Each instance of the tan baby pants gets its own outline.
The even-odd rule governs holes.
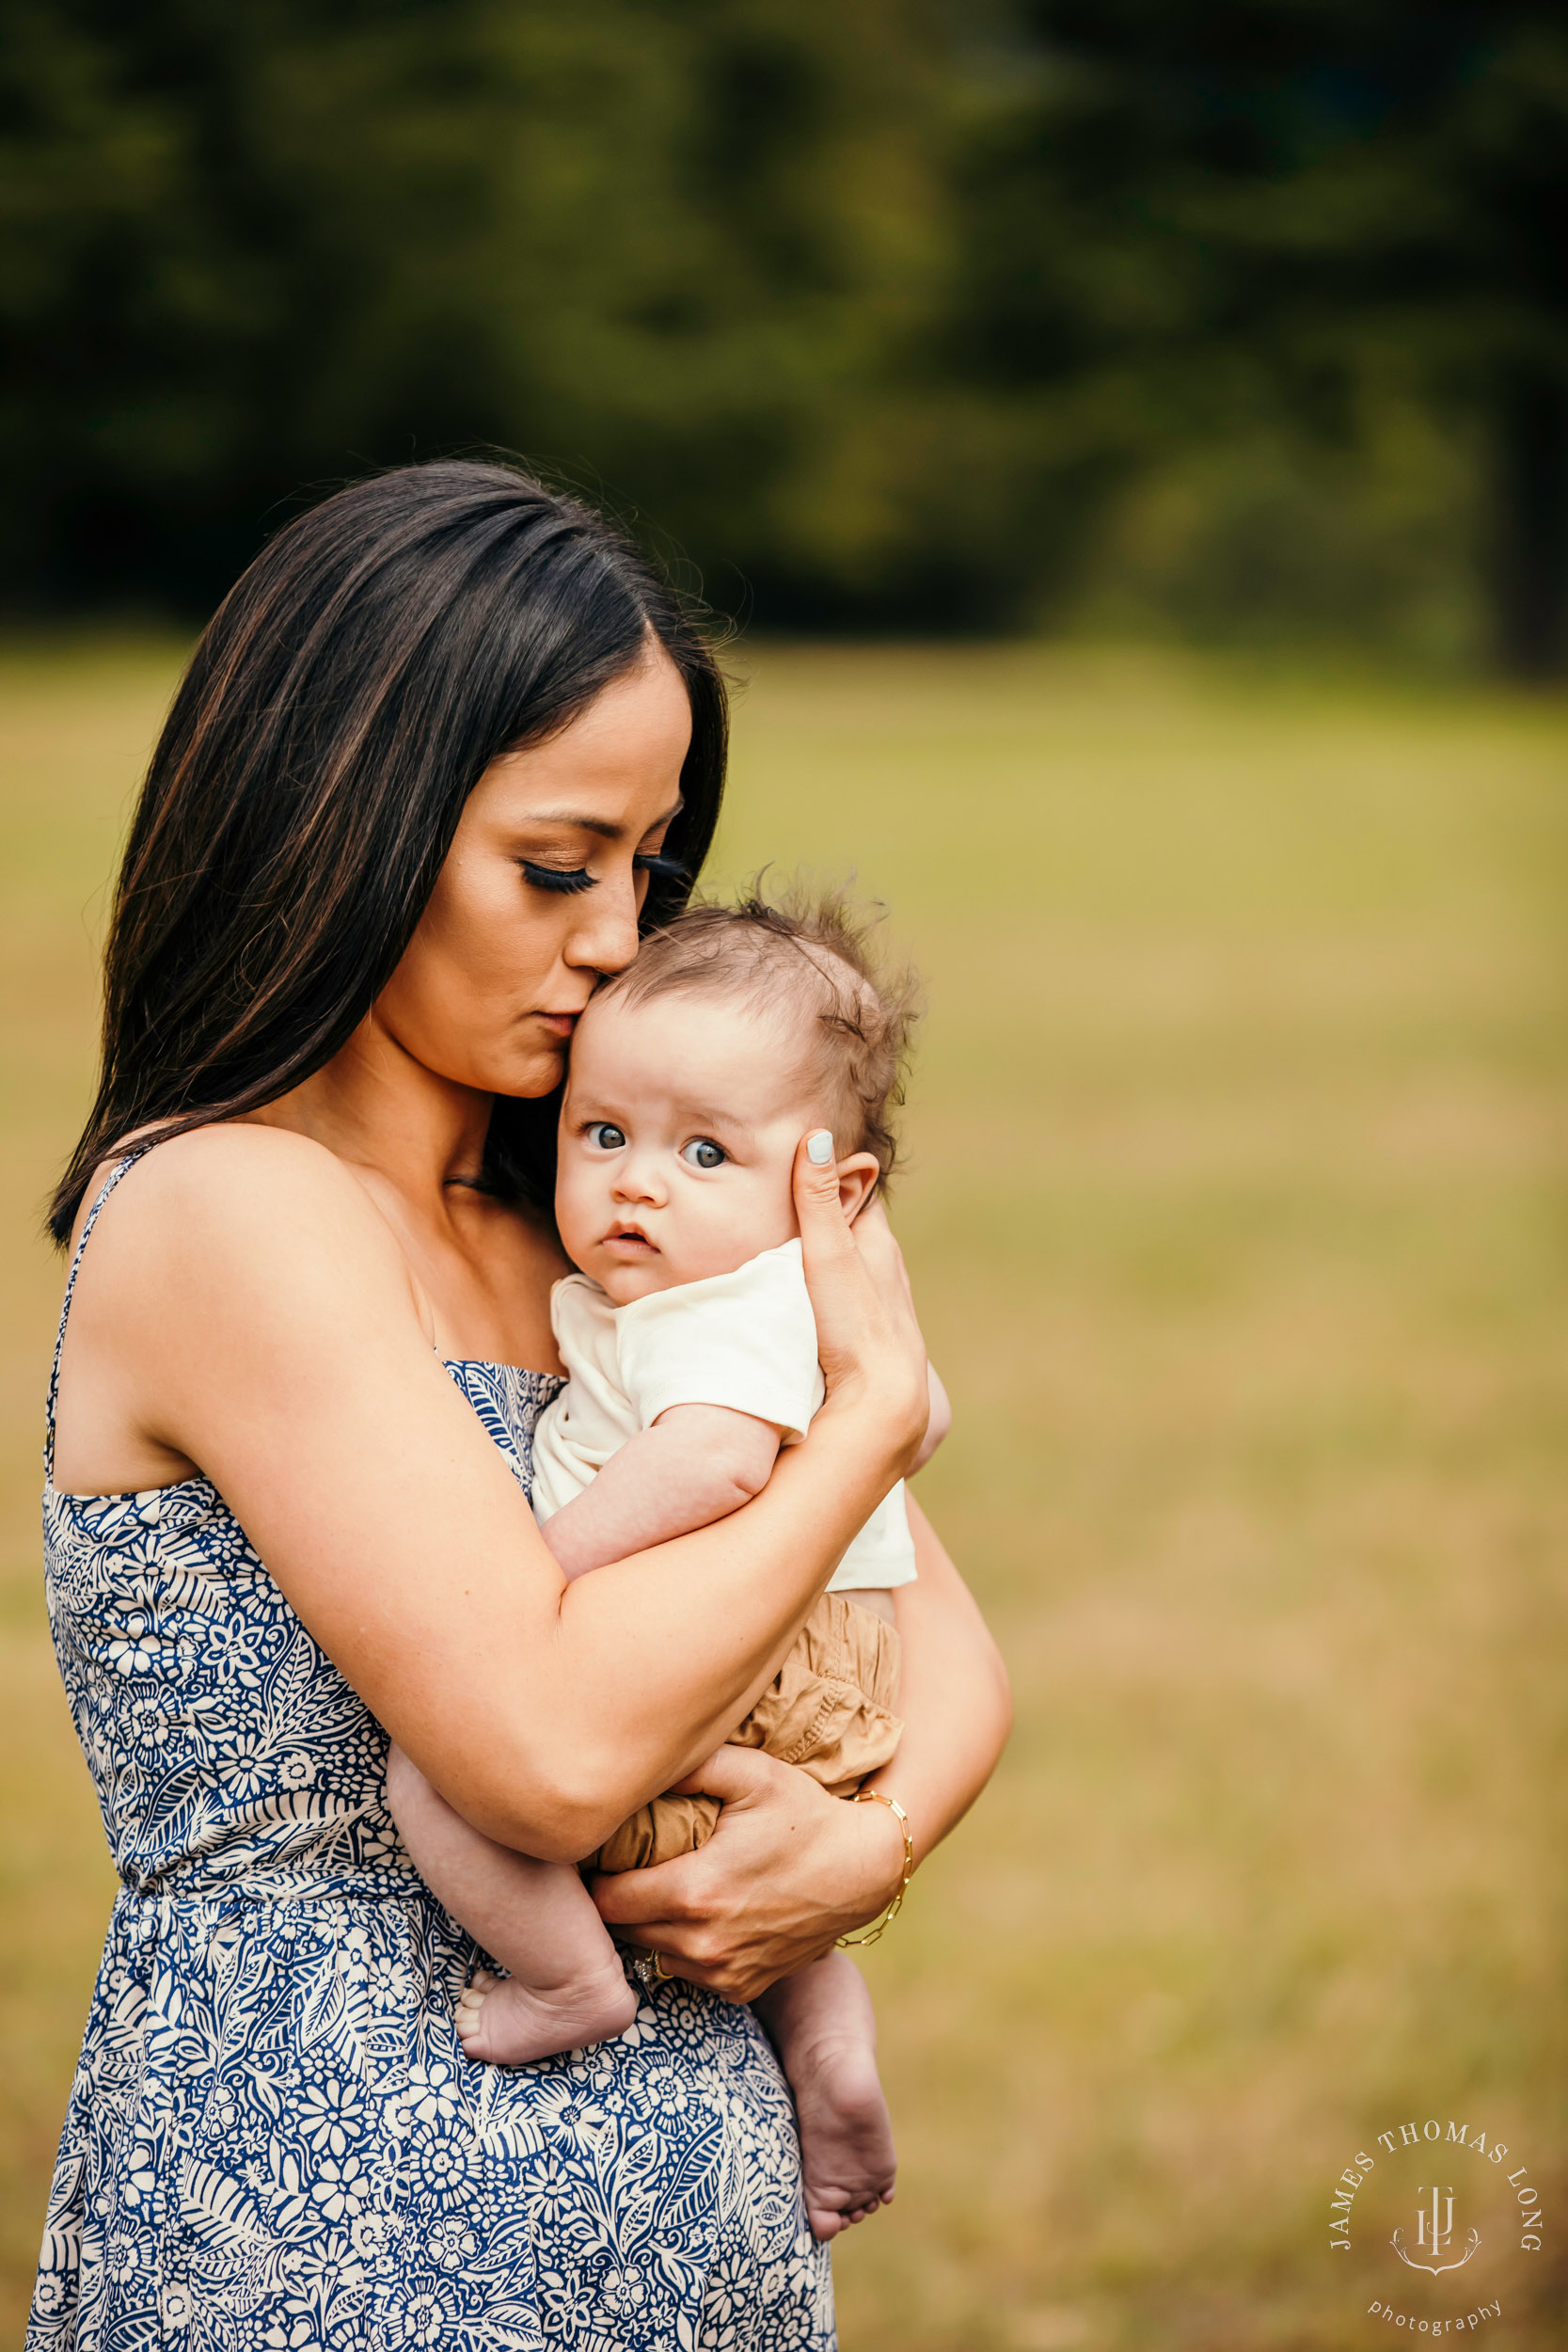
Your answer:
[[[841,1594],[826,1593],[816,1606],[774,1680],[726,1742],[756,1749],[803,1769],[836,1797],[851,1797],[868,1774],[892,1760],[903,1725],[891,1710],[897,1686],[898,1635],[884,1619]],[[663,1795],[639,1809],[583,1867],[617,1873],[659,1863],[703,1847],[711,1836],[721,1808],[718,1800],[702,1795]]]

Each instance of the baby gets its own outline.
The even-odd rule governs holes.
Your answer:
[[[824,1394],[790,1187],[798,1138],[812,1126],[832,1128],[845,1213],[856,1216],[892,1163],[890,1126],[911,1016],[908,983],[878,986],[856,923],[832,897],[800,914],[752,902],[690,912],[645,943],[634,966],[599,989],[577,1028],[561,1122],[556,1215],[563,1246],[579,1271],[555,1285],[551,1315],[569,1381],[542,1417],[533,1440],[533,1509],[567,1580],[727,1516],[762,1489],[782,1447],[799,1441]],[[467,1825],[395,1751],[388,1795],[409,1852],[436,1894],[508,1974],[478,1973],[458,2006],[457,2031],[469,2057],[514,2065],[611,2037],[632,2024],[639,1999],[578,1872],[502,1849]],[[899,1734],[893,1592],[917,1574],[901,1484],[854,1539],[776,1679],[730,1738],[797,1765],[846,1799],[895,1755]],[[773,1987],[755,2006],[777,2046],[798,2105],[808,2215],[819,2238],[873,2211],[893,2194],[895,2150],[875,2065],[875,2026],[863,1979],[838,1950]],[[705,1843],[720,1809],[712,1798],[667,1794],[645,1806],[583,1866],[612,1873],[668,1859]],[[933,1379],[933,1416],[922,1461],[946,1431],[946,1404]]]

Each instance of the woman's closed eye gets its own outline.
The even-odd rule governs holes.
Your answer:
[[[562,894],[577,894],[595,887],[596,878],[581,867],[569,869],[539,865],[528,860],[519,860],[526,882],[531,886],[546,892]]]
[[[708,1137],[696,1137],[681,1146],[680,1156],[689,1166],[705,1170],[712,1170],[723,1165],[730,1156],[723,1148]]]
[[[685,883],[690,880],[689,872],[679,861],[661,852],[637,852],[632,861],[635,869],[662,880]]]
[[[526,859],[518,861],[528,884],[549,893],[575,895],[595,887],[600,879],[584,867],[565,868],[543,865]],[[658,852],[637,852],[632,859],[634,870],[662,881],[683,882],[689,879],[687,869],[676,860]]]

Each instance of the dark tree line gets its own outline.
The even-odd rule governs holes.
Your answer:
[[[1326,509],[1318,601],[1349,612],[1384,559],[1378,418],[1423,449],[1420,498],[1454,517],[1441,560],[1408,533],[1402,595],[1442,560],[1480,582],[1502,660],[1536,675],[1562,665],[1568,593],[1568,25],[1559,5],[1449,8],[1406,0],[0,0],[0,404],[7,434],[0,530],[11,608],[206,603],[295,499],[369,465],[487,443],[515,448],[672,535],[719,605],[787,626],[1024,627],[1073,608],[1140,485],[1241,482],[1243,446],[1305,483],[1294,508],[1253,505],[1252,551],[1214,595],[1216,622],[1270,590],[1290,620],[1292,532],[1307,546]]]

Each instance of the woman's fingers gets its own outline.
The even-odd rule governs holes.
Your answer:
[[[729,1807],[763,1800],[772,1786],[773,1761],[756,1749],[727,1744],[717,1749],[704,1763],[676,1786],[676,1793],[709,1795]]]
[[[905,1336],[920,1336],[907,1264],[880,1200],[871,1202],[855,1226],[854,1238],[861,1260],[876,1295]]]
[[[649,1931],[660,1927],[700,1928],[712,1922],[715,1908],[710,1891],[705,1899],[696,1852],[643,1868],[598,1878],[594,1890],[602,1916],[635,1942],[651,1943]],[[678,1785],[675,1793],[710,1795],[727,1808],[742,1809],[767,1796],[777,1766],[756,1751],[725,1745]]]
[[[828,1130],[817,1130],[802,1137],[797,1149],[793,1178],[795,1205],[807,1261],[847,1263],[855,1254],[850,1224],[843,1210],[833,1136]]]
[[[830,1796],[808,1774],[757,1752],[727,1747],[693,1773],[689,1785],[725,1797],[714,1836],[700,1851],[645,1870],[597,1879],[592,1888],[601,1915],[620,1939],[661,1954],[664,1969],[733,1999],[751,1999],[769,1983],[821,1956],[836,1937],[873,1917],[897,1888],[903,1843],[887,1807],[848,1805]]]
[[[602,1917],[630,1941],[646,1944],[652,1941],[646,1931],[650,1927],[678,1923],[683,1927],[700,1924],[706,1914],[692,1883],[694,1855],[686,1855],[646,1867],[595,1878],[593,1891]]]
[[[818,1352],[830,1388],[871,1373],[879,1344],[885,1342],[879,1300],[841,1200],[832,1136],[824,1129],[802,1137],[797,1149],[794,1171],[794,1196],[801,1240],[804,1270],[817,1328]]]
[[[795,1165],[795,1200],[800,1228],[805,1275],[816,1323],[819,1357],[830,1393],[869,1389],[895,1419],[908,1421],[908,1450],[911,1456],[924,1433],[927,1416],[925,1352],[901,1257],[879,1204],[871,1202],[851,1228],[843,1209],[832,1136],[820,1130],[800,1139]]]
[[[618,1940],[658,1954],[664,1976],[680,1978],[737,1999],[749,1994],[734,1989],[756,1973],[737,1964],[732,1936],[717,1921],[711,1892],[705,1895],[696,1853],[650,1867],[596,1879],[592,1889],[602,1916]]]
[[[855,1225],[854,1235],[862,1258],[874,1280],[904,1297],[912,1311],[912,1295],[906,1264],[880,1199],[870,1201]]]
[[[704,1857],[707,1849],[657,1866],[598,1879],[592,1888],[602,1916],[621,1940],[659,1953],[664,1971],[734,1999],[750,1998],[782,1970],[747,1948],[750,1940],[730,1916],[736,1892]],[[731,1819],[775,1793],[776,1762],[754,1751],[725,1745],[679,1785],[679,1793],[704,1793],[719,1799]]]

